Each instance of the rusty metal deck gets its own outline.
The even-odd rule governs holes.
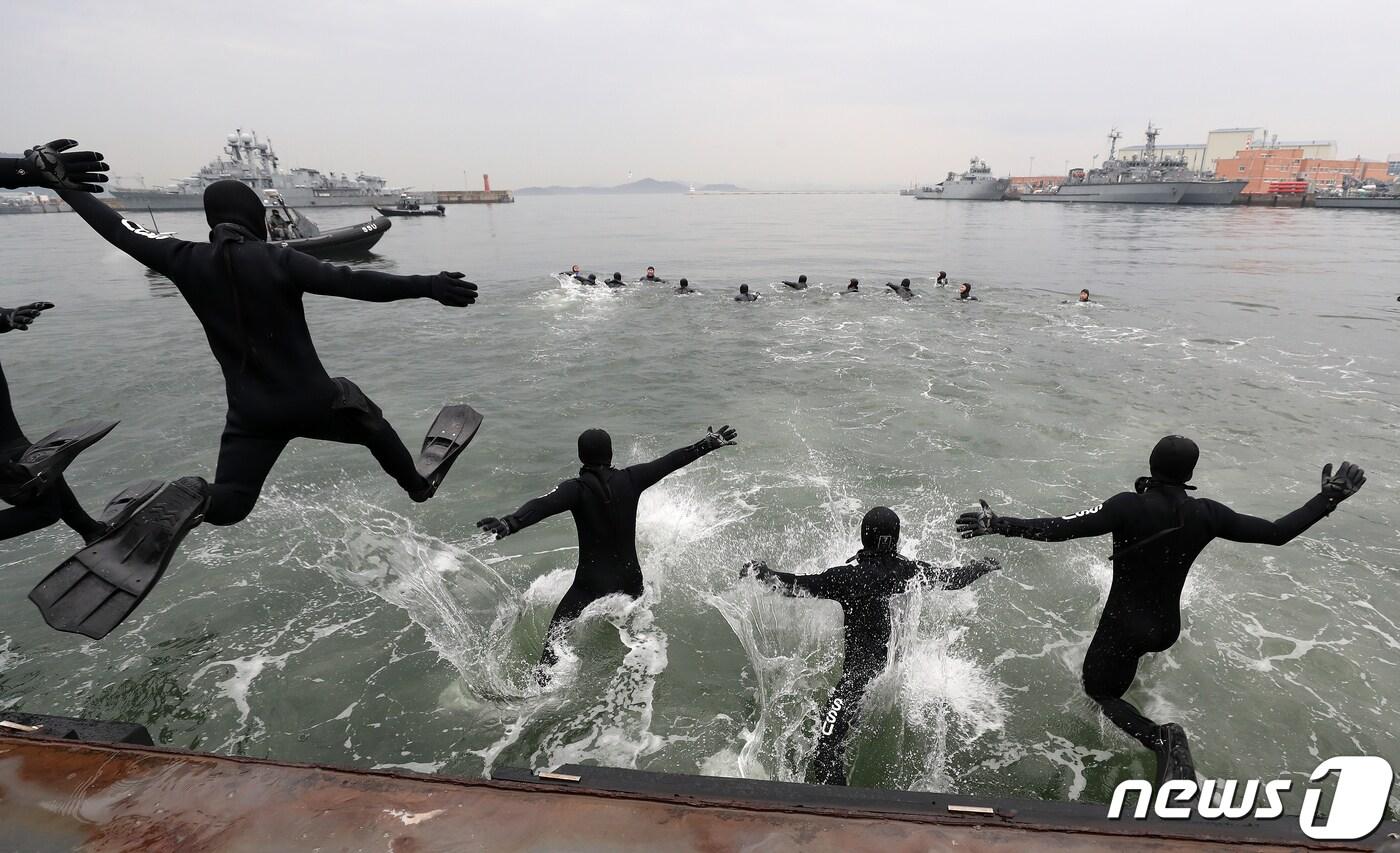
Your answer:
[[[583,779],[544,782],[525,771],[506,771],[519,780],[468,780],[301,765],[120,744],[97,744],[28,735],[0,736],[0,851],[31,853],[76,850],[106,853],[202,853],[206,851],[387,851],[395,853],[442,851],[831,851],[1072,851],[1285,851],[1309,845],[1305,836],[1251,828],[1104,821],[1101,806],[998,800],[991,813],[948,810],[977,802],[976,798],[835,789],[590,768],[561,768]],[[1379,833],[1368,842],[1312,844],[1316,849],[1371,850],[1385,837]]]

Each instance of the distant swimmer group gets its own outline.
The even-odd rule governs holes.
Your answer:
[[[588,286],[599,286],[596,274],[583,272],[579,264],[574,264],[570,270],[556,274],[562,279]],[[910,278],[904,278],[898,284],[886,281],[886,288],[902,299],[909,300],[918,296]],[[810,286],[807,274],[799,274],[795,280],[782,279],[780,283],[790,290],[799,292],[808,290]],[[742,283],[733,301],[748,303],[760,301],[760,294],[752,292],[749,284]],[[644,274],[632,284],[649,284],[668,283],[666,279],[657,277],[655,267],[649,266]],[[972,284],[964,281],[958,288],[957,301],[968,302],[980,301],[972,293]],[[614,289],[629,286],[620,272],[614,272],[611,277],[600,283]],[[858,278],[850,278],[841,294],[863,294]],[[683,278],[673,292],[680,294],[693,294],[702,292],[690,286],[687,279]],[[948,276],[947,271],[939,271],[934,285],[939,287],[948,286]],[[1089,293],[1087,289],[1080,291],[1077,302],[1089,302]]]
[[[191,474],[170,481],[137,479],[114,496],[98,519],[85,512],[64,478],[79,455],[117,427],[115,421],[78,420],[32,443],[19,426],[5,373],[0,368],[0,501],[0,539],[12,539],[65,522],[85,543],[28,595],[51,627],[101,640],[132,614],[160,580],[187,534],[202,523],[229,528],[249,518],[274,467],[291,441],[307,439],[364,447],[412,502],[433,499],[449,470],[479,432],[483,416],[463,401],[443,405],[415,457],[379,407],[354,381],[327,372],[313,342],[303,300],[308,293],[376,303],[420,298],[457,310],[477,303],[478,287],[458,272],[406,276],[333,265],[269,241],[263,204],[251,187],[237,180],[214,181],[203,194],[210,241],[189,241],[147,230],[96,199],[109,167],[96,152],[72,151],[72,140],[57,140],[0,162],[0,186],[53,188],[97,235],[148,268],[169,278],[192,311],[222,376],[227,406],[212,479]],[[1298,508],[1274,521],[1238,513],[1221,503],[1188,494],[1200,453],[1192,439],[1168,434],[1150,452],[1147,477],[1094,507],[1062,517],[1018,518],[996,514],[985,500],[953,521],[953,530],[965,540],[990,534],[1046,542],[1112,535],[1111,585],[1082,664],[1082,688],[1104,717],[1157,756],[1157,782],[1195,777],[1186,731],[1175,721],[1159,722],[1125,699],[1144,657],[1172,648],[1181,633],[1183,587],[1197,557],[1215,539],[1282,546],[1307,531],[1363,487],[1366,473],[1350,462],[1323,466],[1317,491]],[[816,715],[808,779],[824,784],[846,784],[845,744],[859,722],[867,688],[889,664],[893,598],[917,586],[956,591],[1003,567],[995,559],[977,558],[955,566],[935,566],[900,554],[900,518],[891,508],[876,506],[861,519],[860,550],[845,564],[809,575],[779,571],[759,557],[740,566],[739,574],[783,594],[837,602],[844,620],[844,659],[837,684]],[[547,687],[571,625],[590,603],[608,595],[642,596],[645,578],[637,548],[637,508],[643,494],[666,477],[738,442],[738,429],[726,424],[655,460],[615,468],[612,435],[599,428],[584,430],[577,439],[578,474],[504,515],[482,517],[476,527],[499,540],[568,511],[579,543],[574,579],[550,618],[532,679]],[[0,334],[26,332],[55,305],[39,301],[0,310]],[[628,287],[619,272],[602,282],[576,265],[559,276],[589,286]],[[916,298],[912,281],[885,284],[902,299]],[[668,284],[651,266],[635,284]],[[744,283],[734,301],[755,303],[761,297]],[[808,289],[806,274],[781,284],[794,291]],[[958,301],[976,301],[970,282],[961,283]],[[682,277],[675,294],[699,293]],[[851,278],[843,293],[860,294],[859,279]],[[949,276],[940,270],[935,286],[947,286]]]

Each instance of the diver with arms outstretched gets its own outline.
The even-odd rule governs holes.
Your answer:
[[[444,408],[431,428],[416,462],[378,407],[349,379],[330,377],[318,357],[306,321],[302,297],[308,293],[378,302],[427,297],[449,306],[464,307],[476,301],[478,288],[455,272],[429,276],[400,276],[327,264],[295,250],[267,243],[264,206],[254,190],[237,180],[219,180],[205,190],[204,203],[211,243],[196,243],[154,233],[120,215],[75,184],[62,154],[77,143],[62,139],[24,152],[38,183],[53,188],[99,235],[138,261],[171,279],[199,320],[225,380],[228,411],[213,485],[198,477],[185,477],[168,484],[128,521],[61,565],[30,594],[51,626],[100,638],[123,620],[160,577],[185,534],[202,521],[221,526],[239,523],[253,510],[265,480],[288,442],[298,437],[363,445],[415,501],[427,501],[480,424],[481,416],[465,404]]]
[[[1134,492],[1122,492],[1092,508],[1064,517],[1025,519],[997,516],[983,500],[980,510],[961,514],[955,526],[963,538],[994,534],[1050,542],[1113,534],[1112,581],[1108,597],[1082,667],[1083,688],[1113,723],[1157,755],[1157,785],[1172,779],[1194,779],[1194,767],[1184,729],[1178,723],[1157,724],[1122,698],[1135,679],[1141,657],[1166,650],[1177,642],[1181,625],[1181,593],[1194,560],[1213,539],[1282,546],[1325,517],[1366,482],[1363,470],[1344,461],[1334,474],[1331,463],[1323,467],[1320,491],[1301,507],[1274,521],[1241,514],[1211,499],[1189,497],[1187,493],[1200,452],[1194,442],[1176,434],[1162,438],[1150,454],[1150,476],[1137,479]]]
[[[944,590],[960,590],[999,566],[994,559],[976,560],[962,567],[938,567],[899,555],[900,518],[888,507],[875,507],[865,515],[861,527],[862,548],[848,563],[816,574],[800,575],[772,570],[760,560],[744,565],[740,575],[753,575],[789,596],[803,594],[840,603],[844,618],[845,651],[842,674],[817,723],[819,732],[812,761],[808,769],[808,780],[816,784],[845,785],[844,748],[868,683],[886,668],[891,635],[890,598],[921,582]]]
[[[575,578],[552,616],[536,676],[541,686],[549,681],[548,669],[558,661],[553,647],[561,638],[569,622],[577,618],[587,605],[604,596],[621,593],[636,598],[643,594],[643,577],[635,542],[637,505],[642,493],[668,475],[714,451],[737,443],[738,432],[727,424],[717,431],[711,428],[703,439],[652,461],[620,469],[613,467],[611,435],[601,429],[588,429],[578,437],[578,453],[582,466],[577,477],[562,482],[550,493],[530,501],[508,516],[483,518],[476,526],[500,539],[567,510],[573,514],[579,541],[579,560]]]

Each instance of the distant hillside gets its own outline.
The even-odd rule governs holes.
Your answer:
[[[708,184],[697,187],[697,191],[710,192],[744,192],[744,188],[731,184]]]
[[[562,186],[526,187],[512,191],[517,195],[609,194],[684,193],[688,191],[688,186],[679,182],[669,181],[660,181],[648,178],[629,183],[608,187],[586,186]]]

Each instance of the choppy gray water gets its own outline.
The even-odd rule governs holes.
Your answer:
[[[256,513],[240,527],[197,529],[162,584],[128,624],[100,644],[48,630],[24,594],[78,542],[61,526],[5,545],[0,563],[0,707],[142,721],[162,743],[231,753],[465,774],[570,761],[785,779],[802,778],[814,734],[810,719],[834,682],[840,617],[835,604],[780,598],[735,575],[750,556],[787,570],[816,571],[853,554],[863,509],[887,502],[905,517],[905,552],[939,563],[994,552],[1007,568],[960,593],[910,593],[899,602],[895,662],[873,686],[853,752],[853,784],[1101,800],[1127,775],[1152,771],[1149,755],[1101,722],[1078,688],[1078,669],[1108,585],[1107,540],[1045,545],[994,538],[956,541],[951,518],[982,495],[1007,514],[1067,514],[1130,486],[1159,435],[1182,431],[1200,442],[1199,493],[1275,518],[1314,494],[1321,464],[1348,458],[1369,469],[1365,491],[1288,548],[1212,544],[1187,583],[1185,630],[1178,646],[1148,662],[1130,698],[1189,729],[1201,773],[1238,779],[1305,773],[1326,755],[1364,753],[1400,759],[1400,562],[1397,445],[1400,217],[1357,211],[924,204],[890,196],[534,197],[500,208],[453,207],[445,220],[396,222],[371,265],[397,272],[460,269],[482,284],[483,302],[463,312],[423,302],[376,305],[308,297],[308,312],[327,368],[356,379],[414,446],[441,404],[464,399],[488,415],[483,432],[430,505],[413,506],[361,449],[300,441],[283,458]],[[0,305],[45,298],[59,304],[28,332],[0,340],[20,419],[32,436],[80,415],[121,418],[120,428],[78,460],[69,479],[93,510],[131,478],[211,473],[223,416],[222,384],[199,327],[172,287],[98,240],[73,216],[16,216],[0,221]],[[507,511],[575,472],[574,436],[588,425],[611,429],[623,463],[689,443],[722,421],[741,429],[741,443],[664,482],[644,499],[639,527],[650,590],[637,604],[606,600],[584,614],[556,687],[542,694],[527,687],[547,619],[570,578],[573,525],[563,516],[496,544],[475,535],[474,519]],[[564,288],[549,274],[576,262],[600,273],[687,275],[703,295]],[[976,305],[931,285],[937,269],[975,285]],[[201,240],[202,215],[163,213],[159,226]],[[881,291],[883,281],[909,275],[924,296],[906,304]],[[824,285],[803,294],[781,293],[772,282],[803,272]],[[740,280],[768,296],[755,306],[730,301]],[[347,223],[363,211],[313,211],[322,226]],[[869,291],[858,298],[832,295],[853,274]],[[1084,285],[1099,304],[1061,304]]]

